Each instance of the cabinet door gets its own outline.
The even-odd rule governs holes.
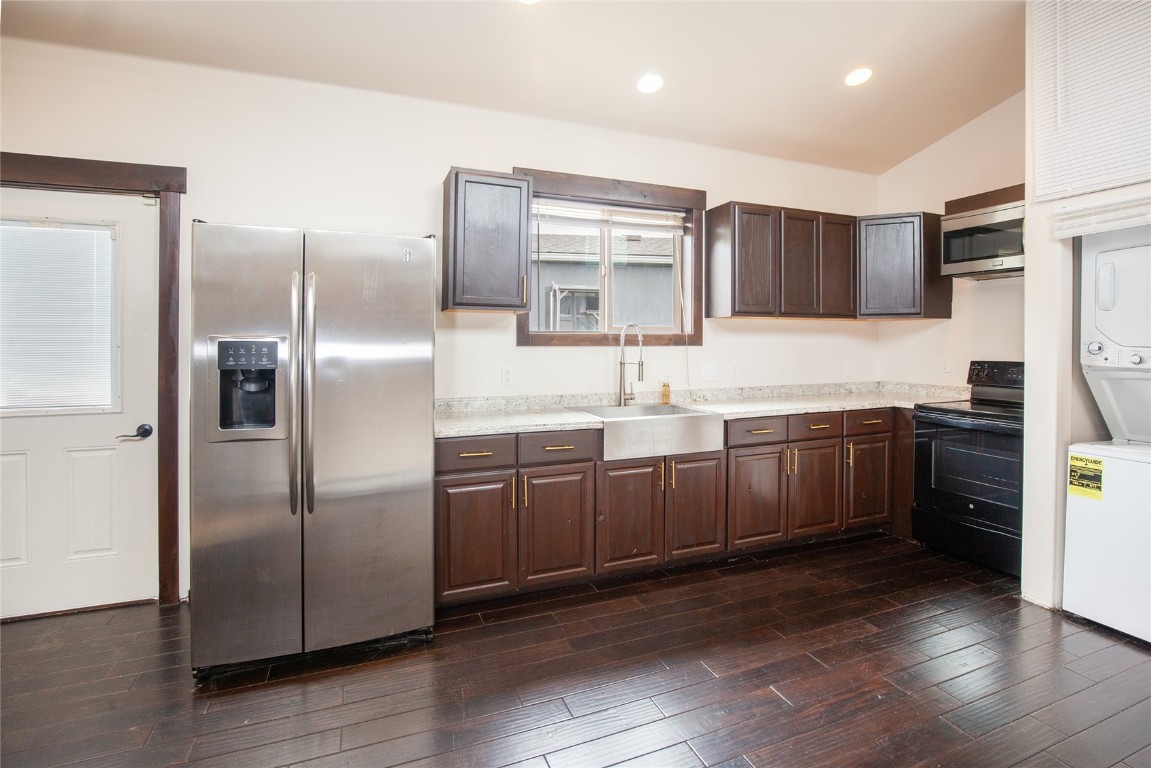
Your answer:
[[[665,466],[662,459],[604,462],[598,465],[596,495],[596,574],[652,567],[663,562],[664,542],[664,502]]]
[[[442,301],[443,309],[478,309],[523,310],[528,308],[527,296],[531,194],[531,178],[504,174],[452,169],[445,181],[444,239]]]
[[[728,451],[729,494],[728,517],[728,551],[734,551],[758,548],[787,538],[787,484],[786,461],[788,454],[786,445],[732,449]]]
[[[437,476],[436,481],[437,595],[439,604],[474,601],[511,593],[517,589],[517,539],[514,485],[516,476],[514,470],[497,471]]]
[[[892,439],[890,434],[846,438],[846,444],[845,527],[885,523],[891,519],[891,473]]]
[[[916,215],[882,218],[865,218],[859,220],[859,315],[864,316],[893,315],[921,315],[923,310],[923,268],[921,217]],[[938,264],[928,268],[938,269]]]
[[[724,553],[726,545],[726,456],[724,451],[667,457],[668,477],[666,492],[665,523],[665,560],[671,562]]]
[[[520,470],[519,549],[519,588],[588,579],[594,572],[594,464],[586,462],[565,465],[540,467]]]
[[[856,317],[856,221],[854,217],[829,214],[820,214],[820,259],[819,264],[820,296],[820,316]]]
[[[781,299],[781,314],[818,315],[820,310],[819,292],[820,288],[819,259],[819,213],[808,211],[785,209],[781,212],[781,247],[780,251]]]
[[[789,447],[790,459],[788,524],[790,538],[838,531],[842,528],[843,444],[840,438],[791,443]]]
[[[746,206],[735,204],[733,264],[732,277],[734,297],[733,314],[773,315],[779,312],[779,225],[780,209],[763,206]]]

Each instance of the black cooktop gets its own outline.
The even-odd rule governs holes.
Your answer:
[[[917,404],[914,409],[917,413],[950,415],[976,419],[984,419],[1021,425],[1023,421],[1023,363],[1004,361],[971,361],[967,381],[971,388],[971,398],[967,400]]]
[[[1023,423],[1023,410],[1022,403],[1016,404],[982,400],[971,400],[953,401],[934,403],[924,403],[915,405],[915,411],[925,413],[934,413],[955,414],[969,416],[985,416]]]

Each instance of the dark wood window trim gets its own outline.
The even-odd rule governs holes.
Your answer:
[[[180,195],[186,193],[186,168],[0,152],[0,186],[103,193],[151,195],[159,199],[158,286],[158,323],[159,333],[157,353],[158,405],[156,432],[158,455],[157,477],[158,561],[158,593],[161,604],[177,603],[179,599],[179,506],[178,483],[179,472],[178,371]]]
[[[691,279],[691,333],[665,334],[644,334],[644,343],[654,346],[701,346],[703,341],[703,212],[706,207],[705,191],[516,167],[512,174],[532,177],[533,196],[580,202],[602,203],[640,208],[675,209],[685,211],[688,231],[685,244],[690,253]],[[551,333],[530,331],[530,313],[522,312],[517,314],[517,346],[608,346],[620,343],[618,335],[606,333]]]

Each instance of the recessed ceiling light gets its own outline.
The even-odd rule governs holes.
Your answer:
[[[663,87],[664,81],[662,77],[652,72],[641,77],[636,84],[637,89],[643,93],[653,93],[659,90]]]
[[[873,73],[871,69],[865,67],[854,70],[846,76],[844,83],[849,86],[857,86],[869,80]]]

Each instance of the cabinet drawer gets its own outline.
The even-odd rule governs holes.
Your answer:
[[[844,417],[844,434],[848,436],[885,433],[893,431],[893,414],[890,408],[873,409],[857,410],[845,412]]]
[[[825,438],[843,436],[843,416],[841,412],[823,412],[810,414],[798,414],[787,417],[788,421],[788,433],[790,441]]]
[[[600,430],[589,429],[530,433],[518,434],[518,462],[522,466],[596,460],[599,453],[598,448],[602,434]]]
[[[788,441],[788,417],[783,416],[736,419],[726,421],[726,446],[733,447],[768,444]]]
[[[502,434],[456,438],[443,438],[435,440],[435,469],[436,473],[466,471],[516,466],[516,434]]]

